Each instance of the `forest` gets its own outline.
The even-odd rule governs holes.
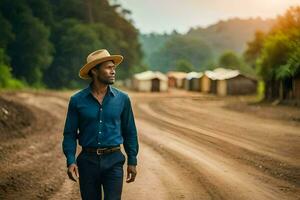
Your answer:
[[[97,49],[106,48],[113,54],[122,54],[126,58],[118,71],[118,77],[122,79],[131,75],[141,63],[142,53],[138,37],[139,31],[133,26],[129,16],[131,12],[123,8],[117,4],[111,4],[106,0],[42,0],[0,0],[0,7],[0,87],[20,88],[24,86],[39,88],[78,88],[84,84],[78,76],[78,71],[83,64],[85,64],[87,55],[92,51]]]

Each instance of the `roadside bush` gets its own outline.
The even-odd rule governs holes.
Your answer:
[[[8,66],[3,64],[0,64],[0,88],[7,88],[16,89],[20,89],[25,87],[25,83],[24,83],[21,81],[12,77],[11,70],[12,69]]]

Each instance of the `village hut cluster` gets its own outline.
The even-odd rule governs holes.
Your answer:
[[[161,92],[168,91],[169,88],[175,88],[184,89],[190,91],[195,91],[199,92],[216,94],[220,96],[233,95],[237,95],[252,94],[256,93],[257,87],[257,80],[254,78],[241,73],[239,70],[235,70],[220,68],[211,71],[209,70],[202,72],[191,72],[187,73],[181,72],[171,71],[166,74],[160,72],[146,71],[141,73],[135,74],[132,78],[132,80],[128,81],[126,85],[137,91],[148,92]]]

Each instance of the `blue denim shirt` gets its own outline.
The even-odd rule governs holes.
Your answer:
[[[102,104],[101,105],[92,94],[91,83],[88,87],[71,96],[68,107],[63,136],[63,141],[62,143],[63,151],[67,159],[67,166],[75,162],[75,157],[77,142],[77,138],[81,147],[89,147],[100,148],[123,145],[128,158],[127,163],[130,165],[137,165],[137,156],[139,147],[138,142],[136,126],[129,96],[125,93],[109,85],[106,94],[103,99]]]

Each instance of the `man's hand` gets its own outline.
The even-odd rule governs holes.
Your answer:
[[[135,178],[137,174],[136,170],[136,166],[134,165],[128,165],[127,168],[127,177],[126,181],[127,183],[134,182],[135,180]]]
[[[77,165],[75,163],[70,165],[69,164],[68,170],[67,172],[70,179],[76,182],[77,182],[78,177],[79,179],[79,174]]]

